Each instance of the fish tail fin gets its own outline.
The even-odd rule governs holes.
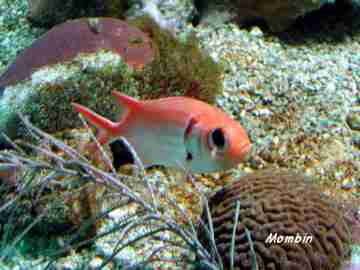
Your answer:
[[[117,124],[102,116],[81,105],[76,103],[72,103],[72,105],[76,111],[85,117],[89,122],[97,127],[97,128],[108,131],[108,132],[113,133],[115,132],[117,128]]]
[[[117,102],[125,108],[126,110],[131,111],[135,111],[139,109],[141,102],[136,99],[126,95],[122,94],[121,93],[114,90],[113,92],[112,90],[112,95],[116,98]]]

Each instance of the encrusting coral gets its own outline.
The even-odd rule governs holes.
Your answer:
[[[129,21],[130,24],[137,27],[150,36],[155,52],[154,60],[145,66],[139,75],[145,88],[147,84],[152,86],[152,91],[143,91],[143,98],[154,98],[178,95],[190,96],[214,104],[215,96],[221,92],[222,86],[223,66],[219,63],[217,63],[201,48],[198,40],[194,33],[190,33],[184,40],[177,38],[170,30],[161,28],[157,23],[147,16],[143,16]]]
[[[0,88],[10,85],[29,78],[32,73],[39,68],[69,61],[75,58],[79,53],[86,54],[94,53],[100,50],[108,50],[120,55],[124,61],[131,67],[142,67],[152,59],[154,53],[150,46],[150,40],[144,33],[137,29],[120,20],[112,18],[91,18],[87,19],[79,19],[66,22],[53,28],[33,43],[30,47],[26,49],[17,57],[15,61],[0,77]]]
[[[265,170],[246,175],[218,192],[209,199],[209,206],[213,224],[215,241],[220,255],[227,269],[229,269],[231,256],[232,243],[234,239],[234,251],[233,262],[236,269],[252,269],[255,257],[259,269],[264,270],[277,269],[290,270],[321,270],[338,269],[350,253],[351,236],[341,210],[325,197],[300,174],[284,170]],[[204,229],[199,229],[199,237],[204,246],[208,246],[209,240]],[[236,237],[233,239],[235,214],[238,214]],[[301,242],[294,242],[297,235]],[[206,221],[206,213],[202,217]],[[236,211],[237,206],[240,210]]]
[[[213,61],[211,57],[202,51],[194,35],[186,41],[180,41],[167,30],[162,29],[149,19],[139,19],[138,24],[149,30],[144,33],[120,20],[108,18],[91,18],[74,20],[55,27],[18,56],[16,60],[0,78],[0,88],[4,89],[0,98],[0,109],[3,117],[0,121],[0,130],[13,139],[25,135],[16,114],[20,112],[30,116],[31,120],[44,130],[51,133],[80,125],[70,105],[71,102],[77,102],[85,105],[112,119],[119,111],[114,108],[114,103],[109,99],[111,91],[115,89],[125,94],[143,99],[181,95],[190,96],[213,103],[222,86],[222,67]],[[4,140],[0,134],[0,149]],[[41,54],[43,57],[33,57]]]

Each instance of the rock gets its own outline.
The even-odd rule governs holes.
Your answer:
[[[228,8],[236,13],[238,22],[242,23],[258,19],[264,19],[272,31],[276,32],[280,32],[292,25],[297,18],[302,16],[309,12],[319,9],[322,5],[335,2],[335,0],[316,0],[312,1],[308,0],[278,0],[274,1],[260,0],[237,0],[235,1],[223,1]],[[197,6],[202,6],[199,3]],[[202,0],[197,2],[203,2]]]
[[[334,3],[334,0],[325,1],[323,0],[307,1],[309,0],[279,0],[270,2],[265,0],[247,0],[243,1],[235,1],[236,5],[238,9],[238,17],[240,21],[244,21],[259,18],[263,18],[267,23],[272,31],[277,32],[283,31],[294,23],[295,19],[299,17],[304,15],[309,12],[320,8],[323,4],[328,3]]]
[[[91,99],[95,103],[99,104],[103,103],[102,98],[109,98],[111,90],[122,85],[123,91],[132,94],[130,88],[121,78],[126,80],[130,77],[133,69],[140,69],[146,64],[152,61],[154,53],[150,39],[141,31],[118,19],[106,18],[78,19],[56,26],[37,40],[28,48],[24,50],[0,77],[0,86],[3,90],[0,99],[0,131],[5,133],[12,138],[24,135],[24,130],[20,129],[17,113],[27,114],[34,121],[35,125],[48,131],[53,132],[78,125],[79,121],[74,121],[70,117],[78,118],[71,109],[70,102],[78,102],[86,105]],[[109,100],[103,108],[108,107],[113,102]],[[0,144],[5,142],[0,135]],[[130,80],[130,84],[134,87],[134,83]],[[109,88],[104,87],[106,83]]]
[[[24,128],[18,116],[18,112],[26,115],[35,126],[52,133],[63,129],[77,127],[82,125],[78,116],[73,110],[71,106],[71,102],[77,102],[89,107],[101,113],[107,117],[113,118],[116,114],[120,113],[119,108],[111,97],[111,91],[116,88],[120,88],[120,84],[113,81],[111,79],[119,74],[125,75],[122,78],[128,81],[121,84],[125,93],[136,96],[136,86],[131,79],[133,73],[118,55],[110,52],[99,52],[92,54],[79,56],[65,64],[57,64],[50,67],[44,67],[33,73],[30,80],[6,87],[0,101],[0,132],[4,132],[11,139],[28,137],[28,132]],[[0,143],[7,147],[5,139],[0,135]]]
[[[70,104],[76,102],[88,107],[111,119],[118,115],[121,110],[112,97],[111,91],[115,89],[136,98],[153,99],[166,96],[184,95],[204,100],[211,103],[222,88],[222,66],[215,62],[200,46],[195,34],[179,39],[169,31],[163,29],[148,17],[146,19],[138,18],[130,23],[139,27],[132,26],[118,19],[107,18],[76,19],[56,26],[20,54],[15,61],[0,77],[0,89],[2,88],[0,101],[0,146],[5,141],[1,137],[1,132],[5,132],[10,138],[24,137],[26,133],[21,127],[17,114],[21,113],[29,116],[34,125],[50,133],[82,125]]]
[[[69,18],[74,17],[78,11],[78,10],[74,8],[76,0],[64,0],[66,1],[58,0],[28,0],[29,11],[28,16],[29,21],[36,25],[53,25],[64,21]]]
[[[29,78],[32,73],[39,68],[69,61],[75,58],[80,53],[85,54],[94,53],[100,50],[109,50],[120,55],[129,66],[134,67],[142,67],[152,59],[154,53],[151,47],[150,40],[145,34],[138,29],[129,25],[125,22],[121,20],[110,18],[93,18],[91,19],[79,19],[70,21],[56,26],[42,36],[29,47],[19,54],[15,61],[0,77],[0,88],[10,85]]]
[[[264,36],[263,32],[262,31],[259,27],[256,26],[252,28],[250,32],[250,35],[254,37],[260,38]]]
[[[120,0],[106,0],[102,1],[98,0],[92,0],[88,1],[80,0],[28,0],[29,11],[28,14],[28,20],[37,26],[52,26],[63,22],[67,20],[82,17],[114,17],[121,18],[126,8],[126,1]]]
[[[360,111],[351,111],[348,115],[347,114],[346,121],[349,126],[352,130],[355,130],[360,131]]]
[[[133,5],[126,14],[130,17],[137,17],[142,16],[145,14],[149,16],[159,25],[164,28],[173,30],[171,31],[182,29],[186,26],[187,23],[191,21],[194,16],[196,12],[193,0],[164,0],[160,1],[156,0],[142,0],[140,5]]]
[[[352,135],[351,141],[353,145],[357,148],[360,148],[360,134],[358,134],[359,132],[356,133],[355,131]]]

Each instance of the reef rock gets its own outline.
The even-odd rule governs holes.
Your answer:
[[[297,18],[311,11],[319,9],[323,4],[330,3],[334,3],[334,0],[278,0],[274,1],[258,0],[244,0],[239,1],[235,1],[238,9],[238,17],[240,21],[251,20],[251,19],[262,18],[266,21],[272,31],[277,32],[282,31],[289,27],[295,20]]]
[[[204,1],[195,1],[198,10],[200,11],[202,19],[208,17],[207,13],[214,13],[214,9],[218,10],[221,9],[220,2],[226,11],[230,11],[231,15],[230,17],[235,17],[235,20],[241,23],[250,22],[257,19],[264,19],[272,31],[279,32],[284,30],[293,24],[296,18],[300,17],[311,11],[319,9],[323,5],[329,3],[335,3],[335,0],[277,0],[273,1],[261,0],[238,0],[232,1],[227,0],[223,1],[217,1],[215,6],[213,3],[208,3]],[[214,21],[217,19],[212,16]]]
[[[141,67],[151,61],[154,53],[151,47],[151,42],[147,35],[142,32],[138,29],[129,25],[125,22],[121,20],[110,18],[92,18],[90,19],[79,19],[70,21],[54,27],[33,43],[30,47],[25,49],[16,59],[14,63],[0,76],[0,89],[7,86],[29,78],[32,73],[41,67],[53,65],[74,59],[79,54],[84,54],[95,53],[101,50],[109,50],[120,55],[127,64],[132,67]]]
[[[112,90],[122,85],[124,91],[129,94],[133,94],[122,80],[135,69],[140,69],[146,64],[153,60],[154,52],[151,46],[151,41],[145,33],[121,20],[110,18],[91,18],[74,20],[55,26],[17,56],[15,61],[0,77],[0,133],[4,132],[13,139],[24,133],[19,127],[18,113],[26,114],[40,127],[50,132],[58,131],[64,128],[75,127],[76,123],[71,118],[78,119],[71,108],[70,103],[74,101],[89,105],[92,100],[95,106],[104,102],[103,98],[107,98]],[[4,140],[0,134],[0,148],[4,148]],[[109,113],[110,100],[106,106],[102,105]]]
[[[60,0],[28,0],[29,11],[28,12],[28,20],[36,25],[53,25],[57,23],[62,22],[69,18],[73,17],[79,11],[73,7],[76,1],[72,0],[68,0],[64,1]]]
[[[88,1],[78,0],[28,0],[29,11],[28,16],[29,21],[35,25],[46,26],[52,26],[56,24],[61,23],[67,20],[82,17],[90,17],[94,16],[99,17],[121,17],[125,10],[127,1],[119,0],[92,0]]]
[[[266,170],[246,175],[218,192],[210,198],[209,205],[213,223],[215,242],[226,269],[229,269],[230,261],[230,253],[237,203],[239,202],[240,208],[235,240],[234,261],[235,269],[252,269],[254,254],[260,270],[281,269],[305,270],[338,269],[350,255],[351,234],[342,211],[329,199],[321,194],[316,187],[307,182],[303,175],[283,170]],[[210,247],[210,241],[204,229],[199,228],[199,238],[205,247]],[[206,212],[203,216],[203,220],[207,223]]]
[[[142,0],[140,5],[132,5],[127,13],[128,16],[132,18],[135,17],[141,17],[145,15],[149,16],[159,25],[163,28],[169,29],[172,31],[176,31],[181,29],[185,27],[188,22],[191,21],[196,13],[195,5],[193,0],[160,0],[162,1],[154,0]]]

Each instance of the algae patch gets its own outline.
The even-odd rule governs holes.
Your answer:
[[[137,88],[137,84],[133,77],[134,73],[119,56],[110,52],[102,51],[95,54],[85,55],[80,55],[70,62],[43,68],[39,70],[32,75],[31,79],[13,86],[6,87],[0,102],[0,131],[5,133],[12,138],[25,135],[24,129],[20,125],[17,113],[22,113],[27,116],[40,128],[50,132],[75,127],[81,125],[79,119],[71,106],[71,102],[78,102],[108,117],[113,118],[120,110],[111,95],[111,91],[115,89],[132,96],[138,97]]]
[[[221,93],[223,85],[223,67],[220,63],[216,63],[207,52],[200,47],[199,41],[193,32],[182,37],[177,37],[167,29],[163,29],[148,17],[144,16],[130,21],[130,23],[149,35],[152,40],[152,43],[155,50],[155,56],[153,61],[146,65],[139,75],[143,80],[142,88],[148,85],[152,86],[152,92],[143,91],[146,98],[154,98],[179,95],[190,96],[214,104],[216,95]]]

